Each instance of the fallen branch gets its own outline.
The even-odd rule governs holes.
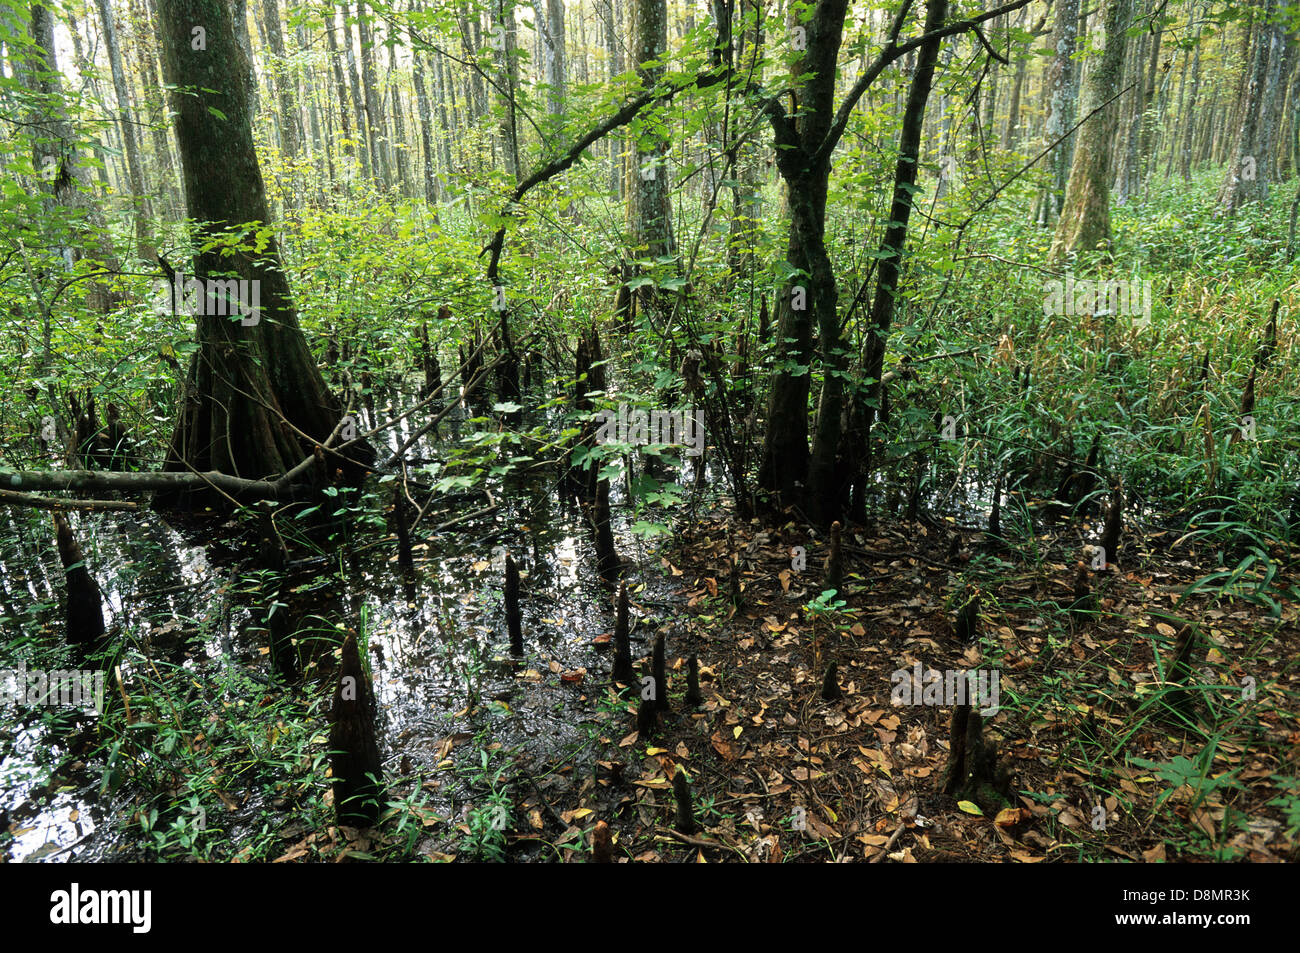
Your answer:
[[[290,497],[299,485],[296,481],[317,463],[314,454],[275,480],[239,478],[215,471],[201,472],[159,472],[137,473],[108,471],[70,470],[17,472],[0,470],[0,482],[13,489],[7,490],[3,501],[13,503],[30,494],[14,492],[19,488],[23,490],[81,492],[144,492],[162,490],[195,490],[215,488],[245,499],[280,499]]]
[[[721,841],[707,839],[685,834],[670,828],[659,826],[654,828],[656,834],[666,836],[693,847],[704,849],[729,849],[745,860],[749,859],[740,848],[732,844]]]
[[[73,510],[92,511],[114,510],[119,511],[139,511],[139,503],[127,501],[97,500],[70,500],[5,490],[0,490],[0,503],[57,511]]]

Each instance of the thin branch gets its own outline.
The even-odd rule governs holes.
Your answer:
[[[980,23],[1024,7],[1035,0],[1013,0],[1013,2],[967,19],[955,22],[897,46],[897,30],[900,24],[897,16],[891,29],[894,31],[877,58],[858,79],[841,104],[834,121],[821,145],[814,152],[811,165],[815,167],[828,160],[846,130],[849,119],[860,98],[885,68],[898,59],[932,39],[955,35],[975,28]]]

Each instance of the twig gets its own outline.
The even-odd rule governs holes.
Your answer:
[[[901,821],[898,827],[893,833],[887,842],[879,852],[868,860],[868,863],[877,863],[890,852],[906,829],[906,821]]]
[[[673,829],[665,827],[655,827],[655,832],[662,835],[666,835],[688,845],[703,849],[707,848],[728,849],[734,852],[743,859],[749,859],[739,847],[726,842],[706,839],[684,834]]]

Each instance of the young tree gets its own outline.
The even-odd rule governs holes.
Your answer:
[[[137,243],[143,257],[145,242],[145,220],[148,210],[144,189],[136,127],[131,117],[132,104],[123,66],[114,15],[109,0],[96,0],[104,35],[105,47],[108,55],[118,109],[118,117],[127,165],[133,209],[132,215]]]
[[[79,155],[80,142],[66,113],[64,93],[56,55],[53,16],[49,7],[34,3],[30,13],[31,48],[15,58],[15,77],[27,93],[28,114],[25,118],[31,142],[33,166],[48,191],[47,208],[57,207],[67,211],[71,230],[55,240],[55,254],[66,264],[86,258],[95,258],[111,271],[118,270],[118,262],[103,230],[102,218],[94,205],[87,169]],[[92,306],[106,310],[114,304],[114,297],[105,286],[96,283],[90,296]],[[50,315],[47,303],[41,302],[45,362],[50,354]],[[15,48],[10,44],[11,57]]]

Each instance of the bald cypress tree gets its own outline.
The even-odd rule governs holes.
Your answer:
[[[203,281],[231,277],[257,283],[259,306],[254,313],[229,315],[209,294],[195,319],[199,347],[191,360],[186,398],[179,411],[164,470],[214,470],[251,479],[283,474],[310,454],[314,443],[325,441],[342,418],[342,407],[326,386],[302,333],[274,235],[265,233],[270,223],[262,175],[254,149],[246,60],[236,36],[230,5],[220,0],[158,0],[165,79],[175,87],[172,102],[182,163],[188,214],[195,222],[195,247],[216,246],[195,255],[192,275]],[[373,460],[373,450],[359,442],[344,450],[349,461],[333,460],[351,474]],[[201,502],[185,492],[161,495],[154,503],[161,507],[191,505]],[[232,238],[239,239],[232,255],[225,257]]]

